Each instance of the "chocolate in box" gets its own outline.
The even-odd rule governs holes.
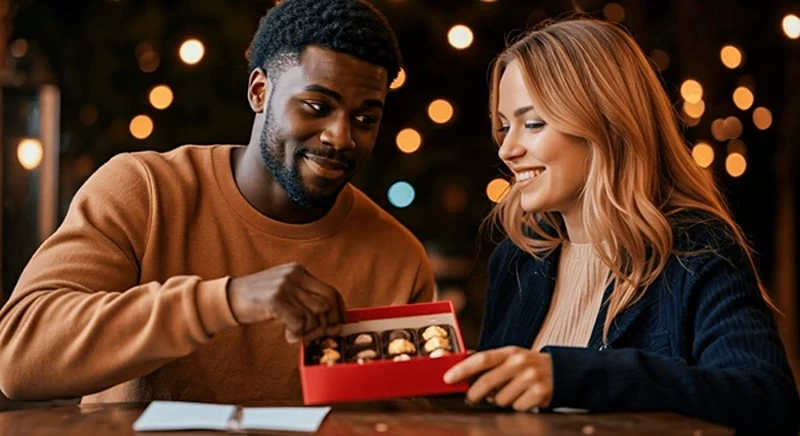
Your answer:
[[[342,359],[332,364],[325,362],[320,365],[320,359],[324,354],[324,342],[318,341],[300,347],[300,372],[303,389],[304,403],[308,405],[432,395],[465,392],[468,388],[467,382],[451,385],[445,384],[442,379],[444,372],[467,356],[456,317],[450,301],[349,310],[340,337],[332,338],[340,348]],[[443,338],[440,331],[433,329],[427,341],[423,334],[430,326],[439,326],[448,336]],[[358,353],[367,350],[375,351],[376,358],[359,358]],[[408,345],[413,344],[414,353],[403,353]],[[401,340],[390,348],[393,340]]]

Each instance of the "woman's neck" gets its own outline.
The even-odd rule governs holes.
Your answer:
[[[569,241],[574,244],[586,244],[590,242],[584,224],[582,216],[582,212],[580,208],[576,208],[566,213],[562,213],[562,217],[564,221]]]

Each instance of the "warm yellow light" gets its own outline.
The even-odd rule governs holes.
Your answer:
[[[12,56],[16,58],[20,58],[26,55],[28,51],[29,46],[28,42],[24,39],[16,39],[10,46],[10,52]]]
[[[724,120],[722,125],[725,139],[735,139],[739,137],[743,132],[743,124],[738,118],[733,116],[729,116]]]
[[[143,72],[148,73],[155,71],[158,67],[160,63],[160,60],[156,52],[145,52],[139,59],[139,67]]]
[[[199,62],[203,58],[205,49],[203,43],[196,39],[189,39],[182,43],[179,50],[179,55],[182,61],[189,65],[193,65]]]
[[[727,151],[729,154],[733,153],[737,153],[743,156],[747,155],[746,154],[746,145],[741,139],[736,139],[729,142],[727,146]]]
[[[170,87],[165,85],[159,85],[151,89],[149,96],[149,100],[152,105],[157,109],[165,109],[170,106],[173,101],[173,93]]]
[[[691,127],[697,126],[700,123],[701,119],[699,118],[694,118],[684,114],[684,115],[683,119],[686,126]]]
[[[670,61],[669,55],[665,51],[658,49],[651,51],[650,56],[652,60],[656,65],[657,69],[660,71],[664,71],[669,67]]]
[[[745,172],[747,164],[745,157],[742,154],[734,152],[729,154],[726,159],[725,165],[727,173],[733,177],[739,177]]]
[[[137,45],[136,49],[135,49],[139,67],[143,72],[150,73],[156,70],[160,63],[159,55],[154,48],[152,43],[148,41],[143,41]]]
[[[753,115],[753,122],[758,129],[763,130],[768,129],[771,125],[773,120],[771,112],[767,108],[763,107],[759,107],[754,110]]]
[[[153,122],[149,116],[145,115],[138,115],[132,119],[129,125],[129,128],[131,135],[138,139],[144,139],[150,136],[152,132],[154,127]]]
[[[696,104],[702,99],[703,93],[703,89],[700,83],[692,79],[690,79],[683,82],[680,89],[681,95],[684,99],[690,103]]]
[[[713,162],[715,156],[713,148],[708,144],[704,142],[700,142],[693,147],[692,152],[692,156],[695,161],[700,167],[705,168],[709,167]]]
[[[442,124],[446,123],[452,119],[453,113],[453,108],[451,104],[446,100],[442,99],[437,99],[430,104],[428,108],[428,115],[435,123]]]
[[[454,25],[449,31],[448,34],[448,38],[449,42],[454,48],[459,49],[464,49],[468,47],[472,44],[473,40],[473,34],[470,28],[464,25]]]
[[[411,128],[406,128],[399,132],[396,138],[396,143],[398,147],[402,152],[407,153],[412,153],[420,148],[422,139],[420,134],[415,130]]]
[[[497,203],[501,201],[505,196],[508,192],[509,182],[504,179],[500,178],[496,178],[489,183],[486,188],[486,193],[491,202]]]
[[[711,124],[711,132],[714,138],[719,141],[723,141],[727,139],[724,120],[720,118],[714,120]]]
[[[17,149],[17,156],[20,163],[26,170],[32,170],[39,166],[43,157],[43,148],[39,140],[31,138],[25,138],[20,143]]]
[[[622,22],[625,18],[625,9],[620,4],[614,3],[608,3],[603,9],[603,11],[605,18],[611,21]]]
[[[394,90],[398,89],[403,86],[406,80],[406,75],[405,70],[401,68],[397,76],[392,82],[390,85],[390,89]]]
[[[705,110],[705,104],[703,100],[701,100],[696,103],[691,103],[687,101],[684,101],[683,108],[684,112],[690,117],[695,119],[700,118],[703,114]]]
[[[800,35],[800,18],[793,14],[790,14],[785,16],[782,22],[783,32],[791,39],[797,39]]]
[[[720,57],[722,62],[726,67],[730,69],[734,69],[740,66],[742,61],[742,55],[741,51],[737,48],[730,45],[726,45],[721,49],[720,53]]]
[[[747,110],[753,105],[754,101],[754,95],[748,88],[740,86],[734,91],[733,96],[733,100],[735,104],[739,109],[743,110]]]

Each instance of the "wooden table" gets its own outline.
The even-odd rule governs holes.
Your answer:
[[[373,435],[377,434],[422,436],[489,435],[623,435],[627,434],[708,436],[734,434],[729,429],[675,414],[666,413],[592,414],[556,414],[552,413],[530,414],[499,410],[487,407],[470,408],[459,398],[397,400],[381,402],[335,405],[321,426],[318,435]],[[108,434],[119,435],[154,435],[177,436],[187,434],[225,434],[212,432],[135,433],[131,427],[147,405],[141,403],[78,405],[47,407],[38,407],[0,412],[0,435],[78,435],[99,436]],[[298,434],[286,433],[251,432],[247,434]],[[256,406],[285,405],[281,404],[252,404]]]

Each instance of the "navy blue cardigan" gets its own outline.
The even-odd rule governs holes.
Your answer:
[[[580,408],[595,412],[630,411],[671,411],[744,430],[784,430],[797,433],[800,400],[772,314],[760,295],[752,270],[742,250],[720,225],[706,222],[676,231],[676,248],[683,250],[706,250],[700,254],[671,257],[665,269],[639,302],[622,312],[612,324],[607,343],[603,343],[602,330],[608,306],[602,306],[587,348],[549,346],[542,350],[552,355],[554,390],[550,407]],[[512,345],[530,348],[542,324],[552,299],[559,256],[558,249],[538,260],[506,240],[495,249],[490,260],[487,305],[478,349],[482,350]],[[604,302],[612,289],[608,286]]]

